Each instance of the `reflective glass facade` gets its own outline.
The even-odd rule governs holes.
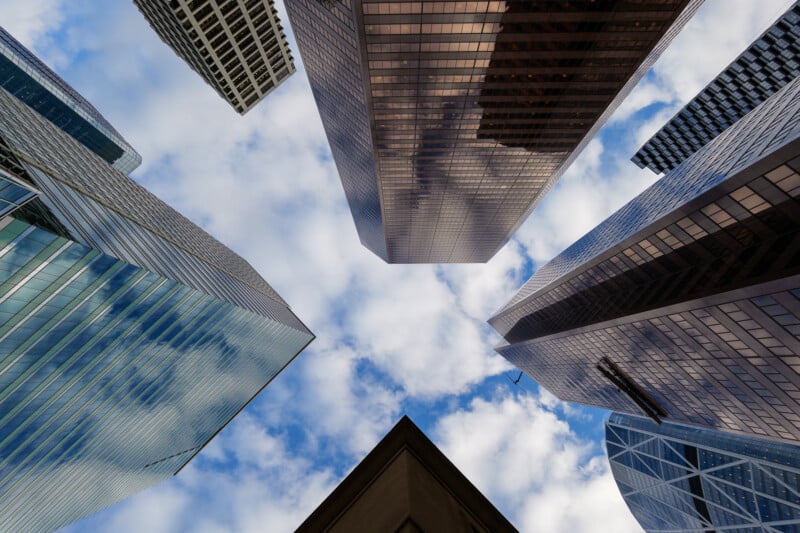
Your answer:
[[[16,97],[0,89],[0,429],[0,531],[52,531],[175,474],[314,338],[285,302],[248,263]]]
[[[286,5],[362,244],[390,263],[485,262],[495,254],[572,161],[699,5],[698,1],[599,1],[463,2],[449,1],[287,0]]]
[[[38,196],[38,192],[28,184],[22,182],[10,173],[5,171],[0,168],[0,218],[11,213]]]
[[[0,528],[4,531],[43,531],[56,529],[174,474],[313,338],[309,332],[263,317],[166,278],[22,222],[7,218],[0,220],[0,351],[0,458]]]
[[[290,52],[272,0],[133,0],[136,5],[162,40],[182,59],[240,113],[244,114],[292,74],[295,70]]]
[[[668,423],[658,425],[648,419],[613,413],[606,425],[606,445],[612,472],[623,497],[634,515],[647,533],[685,532],[690,533],[724,532],[751,533],[787,533],[800,531],[800,447],[756,438],[737,436],[716,431]]]
[[[128,174],[141,164],[141,157],[106,120],[95,108],[62,79],[0,26],[0,87],[12,94],[122,172]]]
[[[506,339],[498,351],[560,398],[631,413],[800,442],[800,246],[800,79],[796,79],[539,270],[490,322]]]
[[[741,118],[789,82],[800,75],[800,2],[796,2],[745,51],[709,84],[634,155],[632,161],[642,168],[649,168],[657,173],[669,171]]]

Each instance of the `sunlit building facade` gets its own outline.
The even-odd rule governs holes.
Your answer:
[[[593,136],[700,4],[696,1],[601,1],[463,2],[447,1],[287,0],[287,10],[362,244],[389,263],[486,262],[497,252]]]
[[[128,174],[141,164],[141,157],[94,107],[51,69],[0,26],[0,87],[15,96],[123,173]]]
[[[0,531],[53,531],[175,474],[314,338],[278,295],[248,263],[10,93],[0,91],[0,404]]]
[[[796,79],[540,269],[489,322],[506,340],[496,350],[559,398],[662,420],[681,422],[800,443],[800,204],[800,79]]]
[[[292,57],[272,0],[133,0],[136,5],[162,40],[240,114],[246,113],[292,74],[295,70]]]
[[[629,508],[647,533],[665,533],[670,532],[703,533],[719,531],[786,533],[800,531],[800,446],[669,423],[657,424],[645,418],[613,413],[606,425],[606,446],[613,476]]]
[[[642,168],[648,168],[657,173],[669,171],[741,118],[785,85],[800,75],[800,2],[795,2],[787,11],[661,129],[633,156],[632,161]]]

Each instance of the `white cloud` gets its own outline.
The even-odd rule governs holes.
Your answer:
[[[610,118],[609,122],[622,122],[629,119],[632,115],[645,108],[658,103],[668,103],[674,100],[676,96],[669,86],[657,82],[651,78],[647,77],[642,80],[631,92],[620,105]]]
[[[654,66],[655,71],[666,90],[676,95],[682,106],[692,98],[726,66],[742,52],[762,32],[792,4],[793,0],[724,0],[705,3],[695,17],[688,22],[685,28]]]
[[[643,79],[620,106],[611,118],[610,122],[619,122],[629,119],[633,114],[654,104],[671,104],[671,113],[665,113],[652,129],[653,134],[685,104],[689,101],[757,38],[770,24],[787,10],[794,0],[763,0],[756,2],[749,0],[706,1],[653,66],[653,75]],[[649,135],[637,141],[637,147],[648,139]]]
[[[113,508],[74,530],[123,531],[280,531],[293,529],[323,498],[341,472],[323,463],[333,457],[354,464],[382,436],[409,401],[428,406],[457,394],[469,395],[485,378],[510,368],[491,348],[498,340],[483,321],[510,297],[528,259],[541,266],[657,178],[626,160],[642,141],[746,46],[789,1],[711,0],[656,66],[656,70],[618,110],[611,125],[624,131],[619,142],[595,139],[508,245],[487,265],[408,266],[386,265],[360,245],[306,80],[302,70],[242,118],[158,39],[130,1],[68,4],[54,0],[5,0],[0,7],[5,27],[37,50],[98,107],[145,158],[136,178],[249,260],[319,337],[267,390],[269,405],[256,401],[178,477]],[[549,409],[565,410],[546,394],[538,398],[473,399],[468,408],[443,415],[436,429],[444,450],[489,497],[502,505],[524,531],[637,531],[602,458],[592,457],[590,444],[576,436]],[[647,123],[636,122],[635,112],[656,102],[668,105]],[[303,441],[298,443],[282,430],[301,425]]]
[[[261,421],[245,412],[217,438],[202,458],[194,461],[176,477],[64,530],[65,533],[91,530],[124,533],[146,531],[155,533],[180,531],[209,532],[239,531],[243,533],[267,531],[292,531],[323,500],[334,486],[334,478],[330,469],[317,467],[310,461],[289,448],[287,436],[271,434]]]
[[[364,372],[357,372],[361,359],[351,348],[325,349],[318,348],[303,361],[305,367],[299,384],[304,395],[294,397],[293,401],[298,402],[295,408],[299,411],[307,425],[312,428],[316,438],[325,437],[335,439],[344,451],[354,457],[362,457],[374,446],[399,416],[402,394]]]
[[[27,0],[4,0],[1,10],[3,17],[3,27],[18,40],[28,47],[35,47],[47,33],[57,29],[64,19],[63,10],[64,0],[38,0],[34,2]]]
[[[595,139],[589,144],[584,152],[570,168],[514,236],[526,247],[528,254],[539,267],[566,248],[655,181],[657,176],[648,170],[642,170],[622,156],[618,149],[611,155],[605,153],[605,147],[600,139]]]
[[[524,251],[520,249],[517,241],[511,239],[488,264],[445,265],[441,267],[442,275],[451,288],[459,305],[467,315],[477,320],[484,320],[494,311],[504,304],[508,296],[521,281],[521,270],[524,265]]]
[[[456,411],[441,418],[434,433],[442,450],[454,463],[521,531],[551,533],[637,532],[641,530],[627,508],[612,478],[605,457],[591,455],[592,444],[577,437],[566,422],[558,418],[534,397],[529,396],[499,396],[492,400],[474,399],[466,409]]]

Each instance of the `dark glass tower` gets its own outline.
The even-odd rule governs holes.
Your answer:
[[[632,159],[640,168],[649,168],[657,173],[669,171],[714,138],[800,74],[800,2],[795,2],[789,9],[718,76],[711,82],[636,153]]]
[[[701,3],[693,0],[604,0],[504,2],[319,0],[287,0],[286,5],[333,154],[362,244],[389,263],[486,262],[497,252],[566,169]]]
[[[800,532],[800,446],[669,423],[657,424],[648,419],[613,413],[606,425],[606,445],[612,472],[623,497],[634,515],[647,533],[665,533],[669,532],[704,533],[712,531],[759,532]]]
[[[539,270],[489,322],[506,340],[496,350],[561,399],[632,413],[800,443],[800,204],[800,77],[791,82]]]
[[[141,157],[122,137],[104,117],[84,98],[12,36],[0,26],[0,87],[11,93],[120,171],[128,174],[141,164]]]
[[[0,531],[47,531],[57,529],[177,473],[181,468],[313,339],[313,335],[248,263],[28,106],[27,102],[0,89],[0,415]]]

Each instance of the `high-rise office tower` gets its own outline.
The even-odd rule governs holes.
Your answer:
[[[123,173],[128,174],[141,164],[141,157],[94,107],[40,60],[0,26],[0,87],[11,93]]]
[[[446,533],[510,533],[518,531],[472,484],[424,434],[410,419],[404,416],[395,426],[297,529],[296,533],[314,533],[323,531],[329,533],[381,533],[390,531],[401,533],[429,532]]]
[[[44,531],[56,529],[175,474],[313,339],[313,335],[248,263],[11,94],[0,91],[0,374],[0,531]]]
[[[657,173],[669,171],[741,118],[774,93],[800,74],[800,0],[794,4],[717,77],[711,82],[636,153],[632,159],[640,168],[649,168]]]
[[[790,83],[540,269],[489,322],[506,340],[496,350],[559,398],[631,413],[800,443],[800,204],[800,77]]]
[[[800,531],[800,446],[670,423],[657,424],[647,419],[614,413],[606,425],[606,445],[612,472],[623,497],[634,515],[647,533],[664,533],[669,532],[704,533],[712,531],[763,532],[775,533]]]
[[[486,262],[497,252],[566,169],[700,4],[695,0],[501,1],[463,2],[450,1],[287,0],[287,10],[362,244],[389,263]]]
[[[240,115],[247,112],[295,71],[292,57],[272,0],[133,0],[153,29],[166,44],[225,99]]]

